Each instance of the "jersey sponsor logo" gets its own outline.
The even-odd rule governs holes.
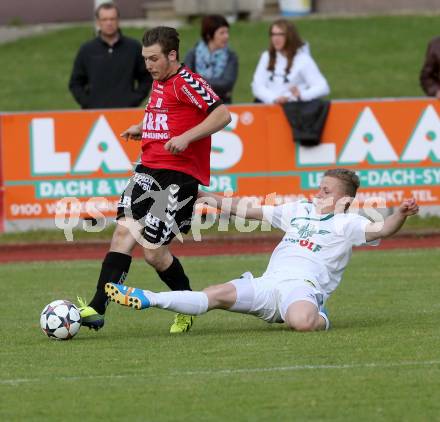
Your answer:
[[[157,236],[157,232],[159,228],[161,220],[150,212],[145,216],[144,225],[145,223],[144,232],[151,237],[155,238]]]
[[[161,140],[169,140],[170,138],[170,137],[169,133],[155,132],[144,132],[142,136],[142,139]]]
[[[330,231],[321,229],[315,224],[309,222],[302,224],[294,223],[292,222],[296,219],[292,219],[291,224],[292,228],[296,230],[296,237],[286,237],[283,241],[289,242],[293,244],[307,249],[315,253],[322,249],[321,245],[317,244],[309,238],[317,234],[322,235],[326,235],[331,233]]]
[[[200,108],[201,110],[202,106],[197,100],[194,96],[185,85],[183,85],[181,90],[190,100],[193,103],[199,108]]]
[[[135,173],[135,174],[132,179],[134,183],[138,184],[144,191],[150,191],[152,186],[155,181],[151,176],[140,173]]]
[[[131,196],[124,196],[122,197],[121,197],[118,203],[118,207],[129,208],[131,205]]]
[[[170,135],[168,131],[169,130],[167,121],[168,117],[166,113],[160,113],[146,112],[144,117],[143,124],[143,130],[142,139],[162,140],[166,140],[170,139]]]
[[[143,130],[155,130],[153,131],[165,130],[165,131],[169,130],[167,120],[168,118],[166,114],[162,113],[158,113],[146,112],[144,117],[143,124]]]
[[[202,84],[197,80],[188,72],[185,70],[181,70],[180,74],[186,83],[187,82],[190,87],[194,89],[196,93],[200,95],[200,96],[206,103],[209,106],[213,105],[216,102],[212,95],[211,95],[203,84]]]
[[[283,241],[291,243],[295,245],[299,245],[299,246],[307,249],[314,253],[318,252],[322,249],[322,245],[316,244],[308,239],[307,239],[306,239],[284,238]]]

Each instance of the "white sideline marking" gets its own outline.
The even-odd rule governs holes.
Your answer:
[[[332,369],[380,368],[404,367],[407,366],[430,366],[440,364],[440,360],[436,360],[432,361],[412,361],[388,363],[372,363],[354,364],[332,365],[300,365],[279,367],[257,368],[246,368],[215,370],[194,371],[174,372],[174,375],[206,375],[227,374],[250,373],[285,371],[317,370]]]
[[[386,368],[416,366],[431,366],[440,364],[440,360],[434,360],[432,361],[409,361],[389,363],[371,363],[332,365],[301,365],[277,367],[257,368],[239,368],[216,370],[186,371],[175,371],[169,374],[162,374],[171,376],[180,375],[205,375],[228,374],[254,373],[269,372],[299,371],[306,370],[344,369],[369,368]],[[119,379],[132,378],[135,374],[128,374],[124,375],[101,375],[79,376],[72,376],[56,377],[57,380],[70,381],[80,381],[98,379]],[[14,385],[39,382],[45,381],[41,378],[17,378],[15,379],[0,379],[0,385]]]
[[[128,374],[126,375],[102,375],[80,376],[69,376],[55,377],[56,380],[71,381],[80,381],[98,379],[121,379],[128,378],[133,376],[133,374]],[[0,379],[0,385],[10,385],[30,383],[39,382],[46,380],[46,378],[20,378],[22,379],[16,378],[18,379]],[[51,380],[54,378],[50,378]]]

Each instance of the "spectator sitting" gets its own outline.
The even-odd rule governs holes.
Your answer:
[[[224,103],[232,103],[232,91],[238,75],[238,59],[236,54],[228,48],[229,32],[229,25],[226,19],[220,15],[208,15],[203,18],[201,28],[201,39],[194,48],[189,51],[186,56],[184,62],[192,71],[201,75],[210,85]]]
[[[75,99],[83,109],[98,108],[114,108],[135,107],[141,104],[148,94],[152,83],[151,75],[147,72],[142,55],[142,46],[137,40],[123,36],[119,28],[119,11],[116,5],[112,3],[103,3],[95,10],[96,22],[99,32],[97,37],[81,46],[75,60],[69,84],[69,88]]]
[[[426,95],[435,97],[440,99],[440,37],[436,37],[429,42],[426,54],[424,63],[420,73],[420,84]]]
[[[252,81],[252,92],[257,102],[283,104],[293,101],[308,101],[328,95],[330,91],[329,85],[311,56],[307,45],[301,39],[295,26],[289,21],[281,19],[276,21],[271,25],[269,33],[270,37],[270,43],[269,50],[262,53]]]

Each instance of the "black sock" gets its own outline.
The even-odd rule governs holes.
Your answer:
[[[174,291],[179,290],[191,290],[189,280],[185,273],[183,268],[178,259],[173,255],[173,260],[170,266],[166,270],[161,272],[157,271],[158,274],[162,281],[164,281],[170,289]]]
[[[95,295],[89,305],[93,308],[100,314],[104,314],[109,301],[104,289],[106,283],[111,282],[119,284],[123,284],[129,270],[132,258],[130,255],[128,255],[116,252],[108,252],[103,262],[99,278]]]

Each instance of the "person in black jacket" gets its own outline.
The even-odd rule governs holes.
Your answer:
[[[186,56],[184,62],[192,71],[199,74],[209,83],[212,88],[224,103],[232,103],[232,91],[238,76],[238,56],[228,47],[229,33],[229,24],[223,16],[219,15],[208,15],[203,18],[201,26],[201,39],[194,48],[189,51]]]
[[[420,83],[423,90],[427,96],[431,96],[440,99],[440,37],[434,37],[429,43],[427,49],[424,63],[420,73]]]
[[[141,53],[142,47],[139,42],[122,34],[119,28],[119,11],[116,5],[112,3],[103,3],[95,10],[96,22],[99,32],[97,37],[81,46],[74,62],[73,69],[70,79],[69,88],[75,99],[83,109],[100,108],[116,108],[135,107],[140,105],[148,95],[152,81],[151,76],[147,71]]]

